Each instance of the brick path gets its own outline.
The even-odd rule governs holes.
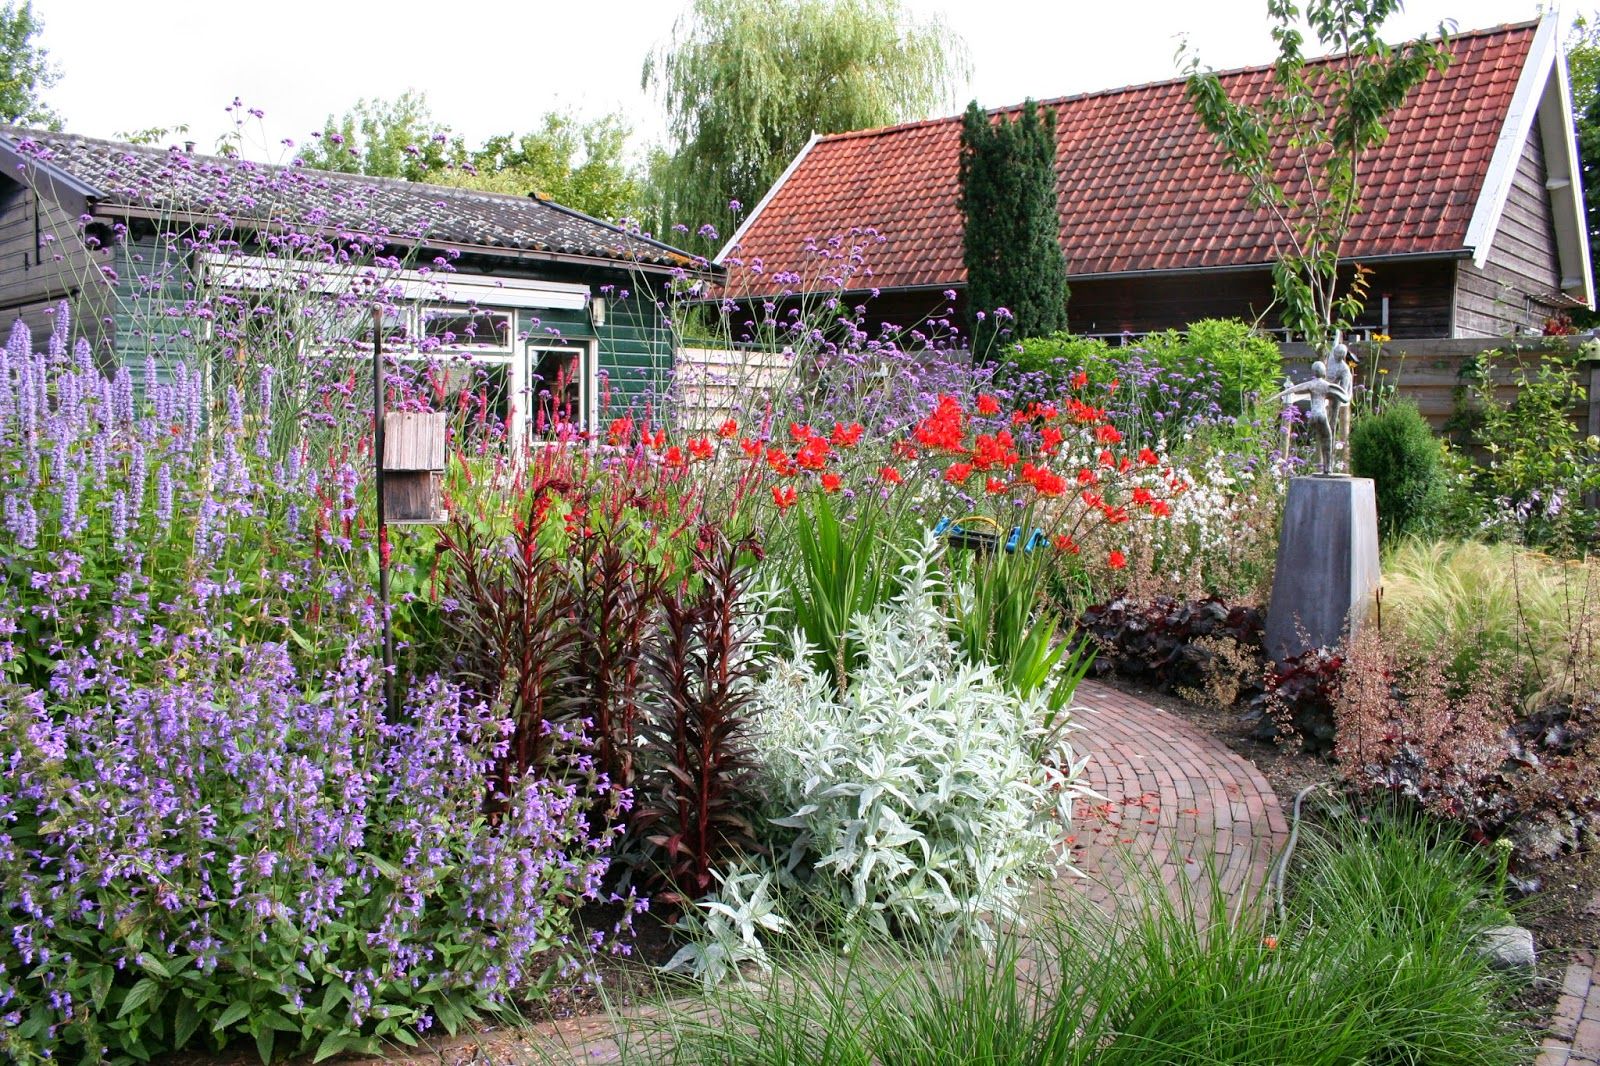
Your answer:
[[[1600,1063],[1600,982],[1595,981],[1593,969],[1595,960],[1591,953],[1578,954],[1568,967],[1560,996],[1548,1029],[1549,1035],[1544,1041],[1535,1066],[1595,1066]]]
[[[1228,899],[1263,882],[1273,857],[1288,838],[1287,820],[1272,790],[1255,766],[1228,749],[1221,741],[1169,713],[1128,694],[1086,680],[1075,697],[1075,720],[1084,728],[1070,736],[1076,750],[1091,755],[1084,779],[1105,800],[1080,802],[1075,813],[1073,861],[1086,878],[1072,877],[1096,902],[1108,907],[1132,894],[1122,889],[1130,867],[1142,874],[1156,868],[1170,891],[1177,891],[1184,878],[1194,885],[1215,868]]]

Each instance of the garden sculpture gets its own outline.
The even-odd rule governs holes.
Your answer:
[[[1293,403],[1303,399],[1308,401],[1306,421],[1315,435],[1321,476],[1332,475],[1333,427],[1330,417],[1330,399],[1339,404],[1349,404],[1349,392],[1345,387],[1328,378],[1327,366],[1320,360],[1313,363],[1311,368],[1313,376],[1309,381],[1298,384],[1289,383],[1274,398]]]
[[[1330,420],[1334,451],[1337,463],[1349,474],[1349,440],[1351,416],[1351,399],[1353,392],[1352,356],[1348,347],[1342,341],[1334,344],[1330,354],[1332,361],[1330,379],[1333,384],[1343,389],[1343,396],[1330,395]]]

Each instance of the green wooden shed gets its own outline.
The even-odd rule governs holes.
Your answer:
[[[519,432],[550,414],[550,383],[558,381],[572,419],[588,430],[611,407],[665,391],[674,358],[673,340],[657,302],[660,292],[717,268],[649,237],[534,196],[523,197],[195,153],[188,147],[157,148],[65,134],[0,127],[0,323],[22,318],[38,337],[48,336],[52,309],[65,299],[74,307],[79,334],[90,336],[102,361],[125,363],[137,378],[149,366],[161,375],[196,344],[193,316],[179,312],[201,286],[224,287],[240,301],[264,303],[275,293],[321,289],[331,296],[382,283],[387,331],[419,350],[442,351],[491,369],[516,401]]]

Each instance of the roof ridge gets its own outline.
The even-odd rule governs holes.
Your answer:
[[[1072,102],[1162,87],[1187,82],[1187,75],[1075,93],[1032,101],[1042,107],[1053,107]],[[885,135],[921,128],[960,122],[965,112],[864,129],[821,135],[819,141],[836,141]],[[1517,31],[1537,29],[1540,19],[1534,19],[1456,32],[1450,38],[1452,43],[1466,39],[1508,34]],[[1239,67],[1213,72],[1218,78],[1232,78],[1272,70],[1275,64],[1267,63]],[[984,110],[991,116],[1019,111],[1027,101]],[[1326,63],[1340,58],[1346,53],[1332,53],[1307,60],[1310,64]]]

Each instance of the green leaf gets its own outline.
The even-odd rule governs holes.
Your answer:
[[[275,1031],[271,1028],[263,1028],[255,1033],[255,1041],[260,1058],[263,1063],[270,1063],[272,1058],[276,1035]]]
[[[251,1004],[242,1000],[236,1000],[212,1023],[212,1031],[217,1032],[224,1030],[249,1014]]]
[[[181,1049],[187,1044],[202,1021],[200,1013],[191,999],[185,996],[180,997],[174,1028],[174,1048]]]
[[[315,1053],[313,1061],[318,1062],[343,1051],[351,1045],[351,1034],[344,1032],[330,1032],[321,1041]]]
[[[136,962],[144,969],[164,979],[170,980],[172,975],[164,964],[155,956],[149,952],[141,952],[137,957]]]
[[[123,1018],[149,1001],[160,991],[160,986],[154,979],[147,977],[137,982],[126,996],[117,1014],[117,1018]]]

